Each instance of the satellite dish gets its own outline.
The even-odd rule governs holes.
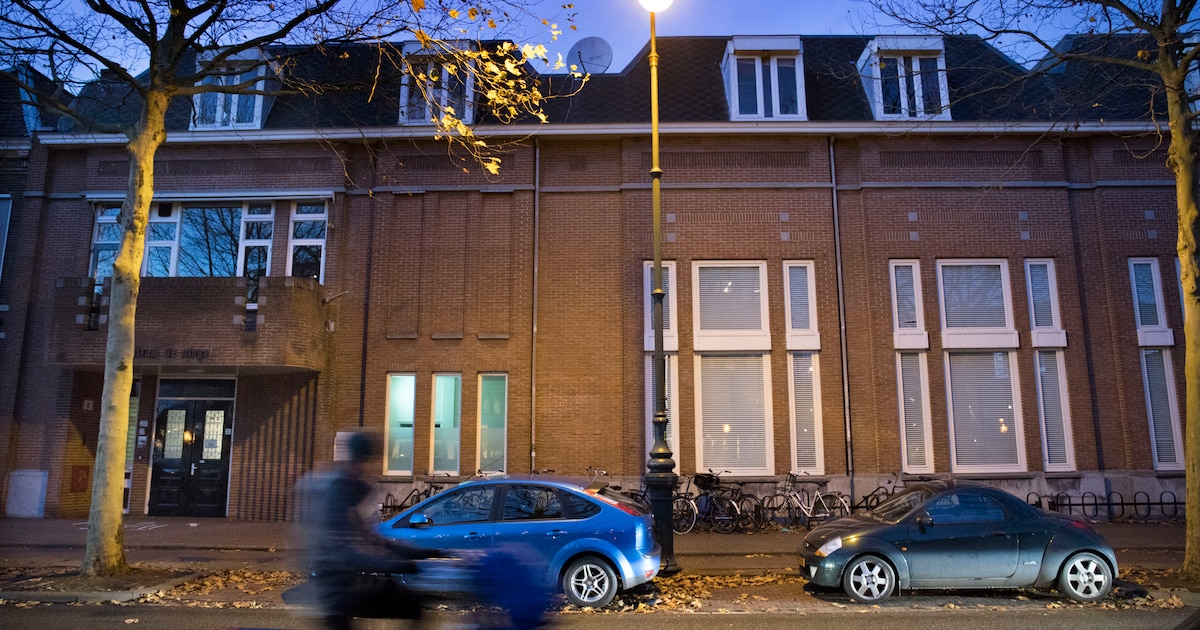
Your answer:
[[[604,73],[609,67],[612,60],[612,49],[609,43],[602,38],[593,36],[582,39],[571,48],[568,54],[567,64],[578,64],[581,71],[588,73]]]

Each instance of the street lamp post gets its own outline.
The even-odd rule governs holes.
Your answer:
[[[651,163],[653,235],[652,300],[652,323],[654,335],[654,347],[652,359],[654,379],[653,443],[649,452],[647,489],[655,524],[655,536],[662,548],[662,575],[671,575],[679,572],[681,568],[675,560],[672,524],[672,498],[678,478],[674,471],[673,453],[666,441],[667,412],[666,407],[663,318],[662,255],[661,184],[662,171],[659,162],[658,63],[659,58],[656,48],[655,15],[670,6],[673,0],[638,0],[650,14],[650,49],[649,53],[651,116]]]

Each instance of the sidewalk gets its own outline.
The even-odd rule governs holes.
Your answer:
[[[268,571],[293,569],[294,532],[292,523],[209,519],[132,517],[125,520],[124,543],[130,562],[193,566],[202,571],[238,568],[250,568]],[[806,531],[778,530],[752,534],[722,534],[699,532],[674,537],[675,558],[686,574],[704,575],[761,574],[797,574],[796,551]],[[78,566],[86,542],[86,520],[5,519],[0,519],[0,566]],[[1184,523],[1096,523],[1093,524],[1115,549],[1122,573],[1134,565],[1143,569],[1165,569],[1180,566],[1185,544]],[[1184,602],[1191,606],[1200,606],[1200,594],[1189,594],[1195,597]]]

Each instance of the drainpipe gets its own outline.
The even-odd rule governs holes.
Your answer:
[[[533,242],[532,281],[531,363],[530,402],[530,473],[537,474],[536,455],[537,360],[538,312],[539,297],[538,292],[540,216],[540,143],[538,138],[534,138]]]
[[[849,479],[849,493],[853,503],[855,495],[855,476],[848,364],[848,350],[843,262],[837,187],[837,181],[834,146],[835,138],[831,135],[828,140],[831,187],[832,217],[834,233],[839,320],[839,334],[841,358],[844,425],[847,472]]]

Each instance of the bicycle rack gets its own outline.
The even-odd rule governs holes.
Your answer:
[[[1090,491],[1075,497],[1062,492],[1046,497],[1036,492],[1029,492],[1026,497],[1026,502],[1051,511],[1094,519],[1100,516],[1102,508],[1108,520],[1120,520],[1126,518],[1149,520],[1157,518],[1166,519],[1179,519],[1184,502],[1179,500],[1174,492],[1167,490],[1160,493],[1157,501],[1152,500],[1149,494],[1143,490],[1135,492],[1130,502],[1119,492],[1113,491],[1102,497]]]

